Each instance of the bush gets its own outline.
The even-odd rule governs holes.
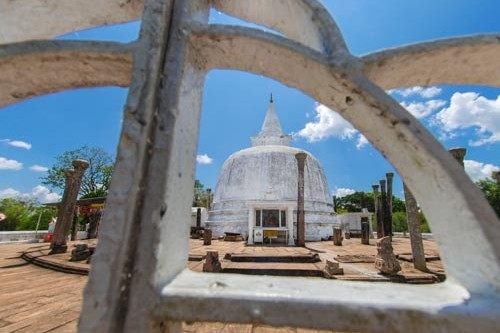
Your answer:
[[[394,212],[392,216],[393,233],[394,232],[408,232],[408,226],[406,214],[405,212]]]

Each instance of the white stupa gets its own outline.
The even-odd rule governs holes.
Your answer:
[[[263,242],[263,238],[283,242],[292,246],[296,237],[296,218],[298,186],[298,172],[295,154],[304,151],[307,155],[304,173],[305,223],[305,239],[309,241],[324,239],[331,235],[336,219],[331,202],[330,193],[322,167],[316,158],[309,153],[297,148],[290,147],[291,136],[284,134],[277,116],[271,96],[269,107],[261,130],[258,136],[251,138],[252,147],[235,152],[223,164],[214,194],[213,203],[206,226],[212,230],[214,236],[220,236],[227,232],[241,233],[244,238],[248,237],[248,244]]]

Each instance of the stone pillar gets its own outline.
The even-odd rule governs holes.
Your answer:
[[[370,233],[370,231],[368,219],[369,218],[363,217],[361,221],[361,244],[368,245],[369,245]]]
[[[66,238],[68,234],[74,212],[76,202],[82,179],[85,171],[90,164],[84,160],[77,159],[72,162],[74,169],[70,169],[66,170],[66,184],[61,204],[59,208],[58,220],[54,232],[53,239],[51,245],[51,250],[49,254],[65,253],[67,250]]]
[[[297,245],[304,247],[305,245],[305,229],[304,206],[304,173],[305,161],[307,157],[307,154],[303,152],[300,152],[295,155],[297,161],[298,171],[298,186],[297,209]]]
[[[334,195],[332,197],[333,209],[334,213],[337,213],[336,209],[337,197],[338,196]]]
[[[205,264],[204,262],[203,267],[203,272],[209,272],[218,273],[222,271],[221,264],[219,260],[218,251],[208,251],[206,254]]]
[[[342,246],[342,239],[343,241],[342,233],[342,229],[339,227],[333,227],[333,241],[334,245],[338,246]]]
[[[288,207],[287,210],[287,220],[289,232],[288,235],[289,239],[288,240],[288,245],[295,245],[294,236],[294,232],[293,213],[293,207]]]
[[[99,209],[94,209],[96,210],[91,210],[91,211],[88,217],[89,221],[88,239],[90,239],[97,238],[98,230],[102,214],[101,210]]]
[[[196,221],[196,226],[197,228],[201,227],[201,208],[197,208]]]
[[[380,213],[382,224],[382,232],[384,237],[389,236],[391,235],[387,233],[390,231],[389,230],[387,224],[387,216],[386,218],[388,208],[387,205],[386,184],[386,180],[380,180],[381,198]]]
[[[393,209],[392,204],[392,200],[393,190],[392,192],[393,178],[394,174],[392,173],[386,173],[387,185],[387,210],[386,215],[388,235],[392,237],[392,211]]]
[[[78,226],[78,208],[79,207],[75,206],[74,212],[72,220],[71,231],[71,240],[73,241],[77,240]]]
[[[423,243],[421,232],[417,203],[412,193],[407,187],[405,183],[403,183],[403,188],[404,192],[406,209],[407,221],[409,227],[410,239],[411,244],[414,267],[419,270],[423,271],[427,271],[424,248]]]
[[[253,245],[254,243],[254,232],[253,227],[255,219],[255,211],[254,207],[249,207],[248,220],[248,235],[247,244],[249,245]]]
[[[210,211],[211,207],[211,189],[209,188],[206,189],[207,195],[207,211]]]
[[[379,185],[372,185],[374,196],[374,202],[375,212],[374,212],[376,220],[377,225],[376,223],[377,238],[382,238],[383,236],[383,227],[381,218],[380,213],[381,212],[380,207],[379,193],[378,188],[379,190]]]
[[[212,237],[212,230],[210,229],[204,229],[203,234],[203,245],[211,245]]]
[[[457,148],[452,148],[448,150],[459,163],[464,167],[464,158],[466,154],[466,148],[456,147]]]

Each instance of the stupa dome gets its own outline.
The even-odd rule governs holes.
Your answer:
[[[251,138],[252,147],[238,151],[230,156],[223,164],[215,190],[212,208],[206,225],[213,230],[214,235],[218,236],[226,232],[238,232],[247,237],[251,228],[266,226],[254,223],[255,216],[272,210],[284,212],[281,219],[296,224],[296,216],[298,189],[298,169],[295,154],[302,152],[307,154],[304,172],[304,192],[306,232],[306,240],[319,240],[332,234],[332,224],[336,222],[327,181],[320,163],[313,155],[298,148],[290,147],[291,136],[284,135],[271,98],[267,113],[261,130],[258,136]],[[279,225],[289,228],[293,235],[294,225]]]

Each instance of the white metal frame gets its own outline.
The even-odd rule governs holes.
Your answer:
[[[0,106],[28,97],[75,87],[111,84],[130,85],[117,159],[98,249],[94,258],[79,328],[80,332],[114,332],[175,331],[180,329],[180,321],[212,320],[355,331],[451,331],[455,332],[496,331],[500,325],[500,222],[481,194],[457,163],[417,120],[383,91],[402,86],[464,83],[500,86],[500,35],[458,38],[419,44],[376,53],[360,58],[350,54],[334,21],[316,0],[184,0],[146,0],[139,41],[129,45],[112,43],[43,41],[6,45],[0,48]],[[214,68],[238,69],[268,76],[301,90],[338,112],[364,134],[373,145],[386,156],[404,179],[425,212],[439,246],[448,279],[443,284],[423,286],[322,281],[292,278],[209,274],[196,273],[186,270],[192,189],[203,83],[206,72]],[[74,1],[56,11],[61,22],[35,16],[33,21],[54,26],[38,29],[5,29],[1,41],[6,43],[44,37],[85,26],[123,21],[139,15],[138,1]],[[226,13],[279,31],[281,36],[249,28],[208,25],[210,5]],[[15,7],[17,2],[1,0],[0,24],[47,5],[45,0],[31,0],[32,6]],[[71,24],[63,13],[77,19]],[[53,75],[64,69],[66,75]],[[89,10],[78,10],[85,3]]]

